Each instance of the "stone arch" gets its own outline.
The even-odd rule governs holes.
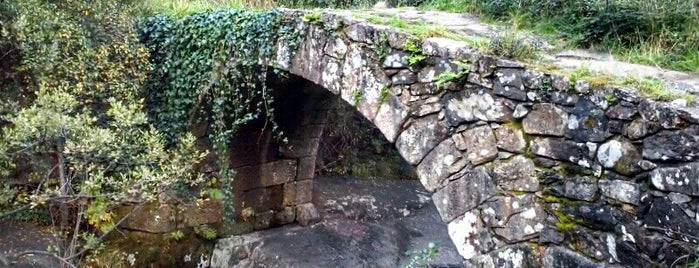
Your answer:
[[[678,248],[672,239],[692,239],[677,233],[691,234],[699,230],[691,215],[674,202],[689,202],[699,188],[690,178],[688,187],[677,187],[677,180],[699,174],[696,156],[699,149],[699,110],[641,98],[634,89],[615,87],[590,88],[585,82],[572,85],[567,77],[528,69],[524,64],[479,53],[464,43],[443,38],[428,38],[418,42],[420,51],[406,49],[406,43],[415,41],[406,33],[353,18],[348,14],[325,12],[315,21],[304,20],[304,12],[284,10],[289,22],[305,34],[294,54],[287,44],[280,43],[274,66],[307,80],[346,101],[377,127],[390,142],[394,143],[404,159],[416,167],[421,183],[429,191],[442,219],[448,224],[449,234],[468,267],[559,267],[563,265],[594,267],[612,263],[642,267],[664,262],[669,265],[673,257],[657,256],[658,249]],[[307,205],[297,204],[296,218],[300,223],[307,215]],[[317,148],[317,139],[299,145]],[[677,220],[667,220],[665,213],[671,213]],[[675,234],[662,233],[657,230],[672,230]]]

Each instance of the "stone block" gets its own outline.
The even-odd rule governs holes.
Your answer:
[[[564,111],[554,105],[546,103],[543,103],[534,105],[532,111],[529,112],[522,122],[524,132],[528,134],[562,136],[565,134],[565,129],[568,122],[568,114]]]
[[[479,165],[495,159],[498,154],[497,143],[495,137],[491,128],[486,125],[482,125],[466,130],[461,133],[463,144],[457,144],[457,147],[466,149],[465,158],[469,160],[474,165]]]
[[[428,191],[432,192],[441,186],[444,179],[453,174],[454,173],[449,173],[449,168],[457,162],[461,157],[461,152],[454,146],[454,142],[450,139],[447,139],[434,148],[417,167],[417,173],[421,182]]]
[[[316,223],[320,221],[320,214],[312,203],[304,203],[306,204],[301,204],[296,207],[296,219],[300,226],[308,226],[312,224]]]
[[[454,181],[451,182],[441,189],[435,192],[432,197],[436,207],[444,221],[449,222],[459,216],[471,210],[495,194],[496,191],[495,182],[484,167],[479,167],[464,174]]]
[[[412,165],[417,165],[427,154],[430,151],[442,141],[446,135],[446,125],[435,116],[429,116],[415,120],[412,124],[399,135],[396,141],[396,147],[405,160]]]

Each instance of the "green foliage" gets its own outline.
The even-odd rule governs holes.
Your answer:
[[[433,243],[431,241],[428,245],[428,247],[410,252],[407,252],[406,255],[410,257],[410,262],[402,266],[404,268],[409,268],[426,267],[431,260],[435,257],[437,253],[439,253],[440,248]]]
[[[185,236],[184,232],[183,232],[180,230],[176,230],[169,233],[168,234],[168,238],[177,241],[181,241]]]
[[[380,107],[387,99],[389,95],[390,94],[389,89],[387,86],[383,86],[380,90],[379,99],[379,103],[378,101],[377,107]]]
[[[594,71],[590,69],[586,66],[581,66],[577,68],[572,72],[568,75],[570,79],[571,85],[575,85],[579,81],[585,81],[589,83],[592,88],[600,88],[611,83],[613,79],[610,75],[605,73]]]
[[[313,11],[313,12],[305,14],[302,20],[311,24],[320,24],[321,22],[321,14],[317,11]]]
[[[515,59],[534,59],[538,57],[538,48],[525,36],[511,30],[500,33],[489,42],[488,51],[489,52],[499,56]]]
[[[213,240],[217,238],[217,231],[209,226],[205,224],[203,225],[199,225],[194,227],[194,232],[201,237],[207,240]]]
[[[485,0],[465,1],[431,0],[424,4],[421,8],[445,10],[453,12],[474,12],[482,14],[485,18],[512,24],[515,29],[527,29],[546,36],[551,36],[556,42],[574,46],[589,47],[602,46],[624,59],[636,63],[655,65],[672,69],[699,72],[699,28],[699,1],[650,0],[646,1],[611,0],[583,0],[563,1],[549,0],[545,1],[531,0]]]
[[[436,83],[437,87],[441,87],[445,85],[446,83],[458,80],[468,73],[468,71],[454,72],[449,71],[440,74],[434,79]]]
[[[12,202],[0,205],[3,212],[15,209],[29,209],[21,213],[32,213],[51,208],[50,222],[54,224],[56,237],[68,241],[54,246],[65,260],[77,265],[85,251],[99,249],[104,235],[113,229],[120,219],[114,209],[129,203],[157,202],[163,197],[171,194],[175,185],[199,186],[204,180],[194,169],[205,154],[194,149],[194,136],[184,132],[177,133],[176,141],[168,144],[163,134],[148,123],[144,107],[143,83],[151,69],[146,49],[139,43],[134,27],[135,20],[124,2],[115,0],[88,1],[84,0],[11,0],[0,2],[2,16],[0,46],[10,50],[13,58],[9,71],[14,82],[3,85],[1,92],[22,93],[12,97],[17,105],[5,105],[0,126],[0,179],[19,182],[23,187],[3,189],[0,199]],[[21,175],[28,172],[32,175],[27,179]]]
[[[352,91],[352,100],[354,105],[358,105],[362,99],[362,92],[360,90],[356,89]]]
[[[694,103],[694,97],[690,94],[675,91],[668,89],[663,81],[652,77],[637,78],[630,76],[626,76],[613,82],[616,84],[633,87],[639,90],[644,95],[647,97],[658,100],[667,100],[684,99],[690,103]]]
[[[427,57],[422,51],[422,50],[418,42],[420,41],[413,39],[411,39],[406,42],[404,46],[404,50],[409,53],[408,59],[408,63],[411,65],[416,65],[420,63],[426,59]]]
[[[241,126],[255,119],[266,120],[274,134],[283,135],[273,119],[273,98],[266,86],[267,74],[271,71],[277,43],[288,44],[290,53],[298,44],[300,36],[296,30],[284,25],[282,13],[277,10],[264,11],[219,10],[199,13],[179,19],[173,19],[162,16],[148,18],[140,27],[141,37],[151,53],[155,71],[148,85],[151,95],[148,100],[158,112],[153,118],[160,130],[166,133],[182,133],[187,126],[197,122],[208,122],[211,130],[210,137],[217,156],[223,185],[231,185],[232,171],[228,168],[229,162],[228,155],[229,138]],[[232,189],[224,189],[226,200],[232,200]],[[232,215],[232,202],[226,204],[226,215]],[[174,141],[178,137],[170,135],[169,140]]]

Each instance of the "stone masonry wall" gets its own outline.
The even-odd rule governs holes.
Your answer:
[[[416,166],[422,184],[429,190],[452,239],[469,267],[596,267],[609,266],[642,267],[669,265],[682,255],[692,251],[699,236],[699,198],[699,111],[679,103],[662,103],[640,97],[634,89],[617,87],[592,88],[583,82],[572,85],[568,78],[532,70],[520,63],[480,54],[463,43],[442,38],[430,38],[418,41],[422,51],[405,51],[410,35],[336,13],[323,13],[319,21],[307,22],[302,12],[286,10],[287,16],[305,35],[297,52],[288,58],[288,44],[279,44],[277,66],[321,86],[351,104],[377,127],[409,163]],[[451,81],[440,81],[448,71],[461,77]],[[422,62],[410,65],[409,60],[417,55],[427,56]]]

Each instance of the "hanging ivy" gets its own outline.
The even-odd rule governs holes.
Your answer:
[[[273,98],[265,83],[268,73],[275,70],[270,66],[276,51],[278,42],[293,45],[288,51],[295,51],[300,37],[298,30],[294,29],[279,10],[260,11],[219,10],[199,13],[179,19],[174,19],[163,16],[152,17],[142,23],[140,30],[142,40],[151,53],[151,61],[156,66],[148,81],[149,98],[148,102],[152,112],[152,121],[165,133],[169,133],[172,141],[192,123],[208,122],[210,139],[217,155],[223,184],[230,187],[233,174],[229,174],[229,140],[239,127],[253,120],[259,119],[266,120],[265,127],[269,127],[279,138],[282,134],[273,118]],[[232,189],[225,188],[226,201],[232,199]],[[225,213],[232,214],[232,203],[228,203]]]

